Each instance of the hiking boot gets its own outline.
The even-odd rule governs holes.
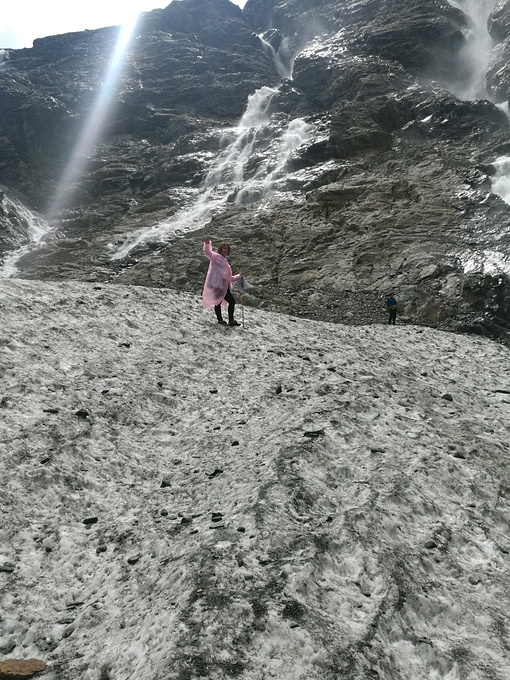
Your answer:
[[[240,324],[236,321],[235,320],[231,322],[230,321],[228,325],[231,326],[240,326]]]
[[[226,321],[222,319],[223,320],[218,320],[218,324],[223,325],[227,325],[227,322]]]

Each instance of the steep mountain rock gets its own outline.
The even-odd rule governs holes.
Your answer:
[[[243,12],[226,0],[182,0],[142,17],[128,49],[102,133],[83,154],[88,162],[66,190],[66,199],[51,216],[56,229],[43,244],[18,261],[21,275],[28,278],[76,278],[200,290],[207,261],[200,254],[203,236],[232,241],[232,262],[255,284],[245,302],[322,319],[356,323],[381,321],[385,295],[394,290],[399,296],[402,318],[446,328],[507,337],[510,329],[510,284],[507,266],[489,266],[495,253],[504,263],[509,241],[509,205],[490,191],[495,159],[510,152],[510,139],[507,116],[489,100],[466,101],[453,96],[471,76],[462,54],[472,22],[466,13],[444,1],[374,0],[370,1],[248,0]],[[7,153],[0,164],[0,182],[22,191],[37,206],[49,205],[61,182],[69,156],[102,94],[118,28],[39,39],[31,50],[12,50],[0,73],[0,143]],[[192,215],[205,187],[220,186],[218,164],[227,145],[238,139],[233,127],[245,110],[248,97],[263,87],[274,88],[264,112],[271,122],[252,135],[242,183],[221,179],[224,201],[193,224],[192,232],[181,226],[186,210]],[[487,88],[497,103],[508,100],[507,43],[510,3],[498,2],[487,23],[496,44],[487,75]],[[299,116],[307,132],[282,162],[282,149]],[[110,259],[135,233],[153,227],[155,232],[137,240],[124,258]],[[292,79],[282,76],[293,66]]]
[[[496,5],[489,19],[488,25],[488,29],[492,37],[498,43],[493,52],[486,78],[487,86],[489,91],[496,101],[501,102],[507,102],[510,97],[510,70],[509,66],[510,48],[510,2],[507,0],[500,0]]]
[[[109,104],[109,111],[99,139],[106,145],[90,149],[90,165],[82,178],[74,203],[85,203],[114,189],[138,191],[154,185],[166,188],[165,173],[160,172],[160,165],[175,164],[176,183],[182,184],[200,172],[200,154],[217,148],[196,138],[198,133],[235,120],[243,113],[247,97],[262,85],[276,83],[278,79],[273,63],[243,17],[241,10],[226,0],[211,0],[199,3],[188,2],[184,16],[171,5],[165,10],[141,16],[135,38],[131,40],[117,84],[109,83],[119,31],[117,27],[38,39],[31,49],[11,50],[0,74],[0,128],[7,153],[3,164],[9,163],[9,173],[0,179],[22,190],[40,207],[44,207],[55,190],[69,157],[79,142],[80,133],[99,105]],[[181,144],[176,154],[172,144],[177,138]],[[150,144],[150,154],[143,153]],[[188,163],[179,160],[184,154]]]
[[[16,208],[16,206],[5,196],[5,192],[0,188],[0,252],[7,252],[20,246],[25,243],[30,239],[29,226],[26,221]]]
[[[498,42],[503,42],[510,34],[510,17],[509,6],[510,4],[508,0],[498,0],[488,20],[488,29],[493,38]]]
[[[445,2],[413,2],[409,0],[371,0],[361,3],[357,0],[350,0],[340,3],[328,0],[318,3],[308,0],[248,0],[245,7],[245,13],[259,29],[275,27],[302,44],[319,34],[336,34],[342,36],[346,47],[354,53],[366,55],[377,55],[396,61],[411,69],[446,73],[445,66],[453,73],[459,64],[458,54],[464,40],[462,31],[469,23],[464,13]]]

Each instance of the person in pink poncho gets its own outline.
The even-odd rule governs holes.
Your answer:
[[[229,326],[239,326],[240,324],[234,320],[234,314],[235,300],[230,288],[231,283],[238,281],[241,277],[241,274],[233,275],[230,265],[226,259],[230,254],[230,245],[222,241],[218,247],[218,252],[213,251],[210,239],[206,238],[204,242],[203,250],[205,255],[210,260],[202,296],[204,309],[214,308],[218,322],[218,324],[226,325],[226,321],[223,320],[222,313],[222,309],[228,302],[228,308]]]

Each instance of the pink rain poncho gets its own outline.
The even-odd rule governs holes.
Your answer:
[[[202,295],[204,308],[212,308],[221,303],[223,307],[227,304],[224,298],[230,284],[237,281],[241,278],[241,274],[233,275],[230,265],[226,259],[218,253],[213,251],[211,243],[204,243],[203,249],[205,255],[210,261]]]

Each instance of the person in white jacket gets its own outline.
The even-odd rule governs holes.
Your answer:
[[[216,315],[219,324],[227,325],[222,316],[222,308],[228,304],[228,308],[229,326],[237,326],[241,325],[234,319],[235,300],[230,288],[231,284],[241,279],[241,274],[233,275],[230,265],[226,259],[230,254],[230,245],[224,241],[219,244],[217,253],[213,251],[210,239],[206,238],[204,242],[203,250],[205,255],[210,261],[202,295],[204,308],[214,308]]]

